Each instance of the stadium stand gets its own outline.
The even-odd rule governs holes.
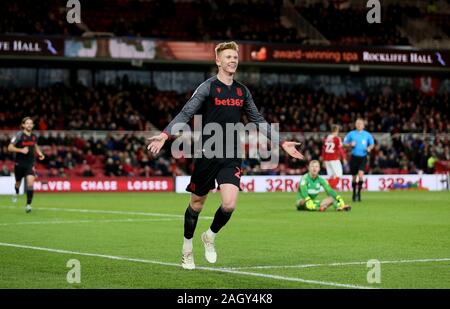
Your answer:
[[[56,0],[49,0],[39,1],[39,5],[36,5],[36,1],[28,0],[23,0],[19,1],[0,1],[0,33],[5,34],[26,34],[49,35],[79,35],[83,32],[78,27],[65,22],[65,3]]]
[[[255,87],[251,89],[254,100],[267,118],[268,122],[279,123],[283,132],[325,132],[330,130],[330,124],[341,123],[345,132],[352,128],[354,117],[361,116],[368,120],[368,130],[374,132],[406,133],[410,132],[421,133],[450,133],[450,128],[448,112],[450,105],[448,92],[429,95],[414,89],[385,94],[381,93],[365,94],[361,93],[337,95],[323,90],[314,90],[300,85],[296,86],[277,85],[270,87]],[[0,129],[15,129],[22,118],[21,110],[25,110],[36,117],[36,128],[40,130],[116,130],[137,131],[148,130],[153,124],[162,130],[192,94],[193,90],[186,93],[178,93],[174,91],[161,91],[152,86],[134,85],[97,85],[93,87],[86,87],[79,85],[72,87],[59,84],[42,88],[0,88],[0,104],[5,107],[0,113]]]
[[[43,0],[36,9],[32,0],[15,2],[3,1],[0,5],[0,33],[11,34],[81,35],[83,33],[109,33],[116,36],[166,38],[178,40],[190,40],[199,41],[232,39],[237,40],[288,43],[301,43],[308,39],[307,35],[286,12],[287,8],[282,1],[268,1],[246,0],[224,1],[192,0],[188,1],[122,0],[93,0],[84,2],[82,25],[72,25],[64,22],[66,11],[65,3],[54,0]],[[320,32],[325,39],[332,43],[352,45],[411,45],[407,32],[400,30],[405,28],[406,18],[425,21],[436,26],[446,34],[448,39],[450,27],[448,13],[442,12],[439,4],[430,0],[426,6],[421,7],[399,1],[382,7],[383,24],[368,24],[365,18],[366,14],[366,6],[341,8],[332,2],[318,1],[314,3],[294,1],[297,13]]]
[[[100,138],[85,138],[76,133],[66,133],[54,135],[42,134],[39,139],[39,143],[47,157],[44,161],[37,164],[37,171],[41,176],[54,177],[92,176],[173,176],[189,174],[192,168],[190,159],[182,158],[175,161],[170,154],[170,144],[166,145],[161,156],[156,159],[145,151],[146,137],[131,133],[127,134],[115,132]],[[417,134],[395,135],[391,144],[378,143],[370,157],[368,168],[369,172],[374,174],[391,173],[434,173],[433,169],[427,166],[428,159],[433,156],[439,161],[450,161],[450,142],[447,135],[430,137],[426,135]],[[280,165],[274,170],[261,170],[260,161],[253,159],[244,160],[243,172],[248,175],[269,174],[280,175],[304,173],[306,169],[306,162],[288,158],[282,155],[280,159]],[[300,134],[298,140],[304,143],[304,149],[306,160],[319,159],[322,140],[318,134],[305,136]],[[6,149],[10,138],[6,135],[1,135],[0,140],[0,167],[5,166],[10,172],[13,167],[12,155]]]
[[[134,36],[143,37],[166,38],[181,40],[199,40],[232,39],[272,42],[301,42],[302,38],[297,37],[297,30],[291,27],[282,25],[280,18],[282,1],[251,1],[243,0],[231,2],[215,2],[203,0],[187,1],[173,1],[99,0],[92,0],[83,3],[83,25],[85,29],[75,26],[68,26],[60,16],[65,16],[65,5],[60,1],[44,0],[38,9],[39,14],[26,8],[33,7],[33,1],[28,0],[17,3],[1,3],[0,8],[0,33],[52,34],[67,35],[79,35],[83,32],[103,32],[112,33],[117,36]],[[42,16],[46,16],[46,20],[42,21]],[[38,21],[35,16],[41,17]],[[243,14],[247,19],[242,19]]]
[[[161,90],[151,83],[144,85],[127,82],[104,84],[100,82],[87,86],[71,83],[62,83],[33,87],[18,86],[9,88],[0,79],[0,130],[16,130],[24,111],[35,118],[36,130],[97,130],[115,132],[110,135],[99,137],[86,137],[65,133],[40,137],[40,143],[47,155],[46,161],[38,165],[38,171],[49,176],[94,175],[134,176],[139,175],[178,175],[190,172],[191,161],[187,159],[175,161],[166,153],[158,159],[150,158],[145,149],[145,139],[133,133],[123,135],[119,132],[147,131],[164,128],[191,95],[194,89],[189,87],[190,91]],[[448,90],[425,93],[415,87],[400,90],[386,89],[338,94],[331,91],[298,83],[250,86],[255,101],[268,121],[280,124],[282,132],[296,132],[303,143],[307,159],[319,158],[321,141],[319,137],[329,131],[332,123],[342,124],[341,133],[352,129],[354,119],[359,116],[368,120],[367,129],[373,132],[383,132],[389,136],[393,144],[377,144],[369,163],[370,173],[392,172],[399,173],[434,172],[428,165],[428,158],[435,157],[442,161],[450,160],[448,135],[450,129],[448,112],[450,108]],[[61,1],[45,0],[35,7],[35,1],[26,0],[17,2],[1,1],[0,6],[0,34],[78,35],[84,32],[109,32],[118,36],[143,36],[195,41],[227,39],[285,43],[302,43],[305,38],[293,23],[285,23],[283,1],[266,1],[244,0],[214,2],[206,0],[177,1],[129,0],[91,0],[83,3],[83,25],[77,26],[63,22],[66,9]],[[330,43],[357,45],[410,45],[407,33],[402,31],[402,18],[428,20],[449,36],[449,15],[440,9],[441,2],[430,1],[424,6],[416,6],[403,3],[384,5],[382,31],[367,23],[361,8],[339,8],[314,1],[309,4],[295,5],[296,11],[319,31]],[[282,157],[282,163],[278,169],[270,172],[277,174],[299,174],[305,171],[304,163]],[[12,158],[6,151],[9,136],[1,135],[0,164],[3,173],[11,170]],[[259,161],[245,160],[244,174],[261,174]],[[319,133],[316,136],[302,136],[303,132]]]
[[[402,36],[396,28],[401,21],[400,14],[400,10],[398,5],[390,5],[383,10],[382,14],[383,18],[383,22],[380,30],[380,25],[367,23],[366,18],[366,9],[350,8],[339,10],[331,3],[327,6],[322,3],[318,3],[308,6],[299,5],[297,8],[298,12],[303,16],[323,34],[327,39],[333,43],[347,44],[352,45],[410,45],[408,39]]]

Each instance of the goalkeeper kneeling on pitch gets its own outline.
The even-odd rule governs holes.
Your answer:
[[[350,206],[346,205],[342,197],[333,190],[325,179],[319,176],[320,168],[320,163],[316,160],[312,160],[309,164],[308,169],[310,171],[301,178],[298,191],[296,205],[298,210],[321,211],[321,212],[326,211],[329,206],[333,205],[336,211],[347,211],[352,210]],[[321,186],[329,196],[321,201],[316,199],[320,191]]]

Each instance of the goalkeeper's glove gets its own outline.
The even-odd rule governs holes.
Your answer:
[[[305,200],[305,204],[307,209],[310,210],[315,210],[315,204],[313,200],[309,197],[308,196]]]
[[[345,206],[345,203],[343,199],[339,194],[337,197],[336,195],[336,199],[338,207],[342,207]]]

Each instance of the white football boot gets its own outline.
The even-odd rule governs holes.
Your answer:
[[[205,251],[205,256],[206,260],[210,263],[215,263],[217,259],[217,255],[214,244],[214,240],[213,240],[208,237],[206,232],[205,232],[201,234],[201,239],[204,245]]]
[[[191,270],[195,269],[195,266],[193,252],[191,251],[189,252],[182,252],[182,265],[183,269]]]

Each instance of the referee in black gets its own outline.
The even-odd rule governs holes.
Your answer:
[[[30,213],[32,209],[31,205],[34,193],[33,188],[35,177],[34,163],[35,161],[35,153],[37,153],[39,160],[43,160],[45,157],[38,145],[36,135],[31,132],[34,126],[33,120],[29,117],[24,117],[21,123],[21,130],[12,139],[8,147],[8,151],[15,153],[15,162],[14,173],[16,182],[15,183],[15,194],[12,201],[16,204],[22,179],[25,178],[25,187],[27,198],[26,209],[26,213]]]
[[[366,168],[367,158],[368,155],[374,147],[374,139],[371,133],[363,129],[365,125],[363,118],[358,118],[355,123],[355,128],[357,129],[351,131],[345,136],[343,144],[352,147],[351,153],[350,164],[350,168],[352,176],[352,185],[353,189],[352,202],[361,201],[361,191],[363,186],[364,180],[364,172]]]
[[[209,124],[217,124],[224,128],[227,123],[234,124],[240,123],[242,110],[247,114],[251,122],[261,124],[266,128],[266,137],[271,138],[270,126],[260,114],[247,87],[233,79],[238,65],[238,45],[234,42],[225,42],[217,45],[215,49],[216,63],[218,67],[218,74],[202,83],[197,89],[178,115],[169,124],[160,135],[149,138],[150,143],[147,148],[153,153],[157,154],[171,134],[172,129],[175,124],[186,123],[196,114],[202,114],[203,127]],[[186,191],[191,192],[190,202],[185,212],[184,231],[184,239],[182,251],[182,268],[187,269],[195,269],[192,241],[198,218],[210,190],[215,188],[215,180],[219,185],[222,203],[216,212],[212,223],[209,229],[200,236],[205,248],[205,257],[208,262],[215,263],[217,258],[214,244],[215,236],[219,231],[229,220],[235,208],[240,187],[241,167],[241,159],[236,157],[232,158],[207,158],[203,157],[195,160],[193,174]],[[299,159],[303,158],[302,154],[294,147],[300,143],[284,141],[281,146],[288,154]],[[207,141],[207,136],[203,135],[203,142]],[[238,148],[236,138],[234,148]],[[224,142],[222,150],[227,148]]]

